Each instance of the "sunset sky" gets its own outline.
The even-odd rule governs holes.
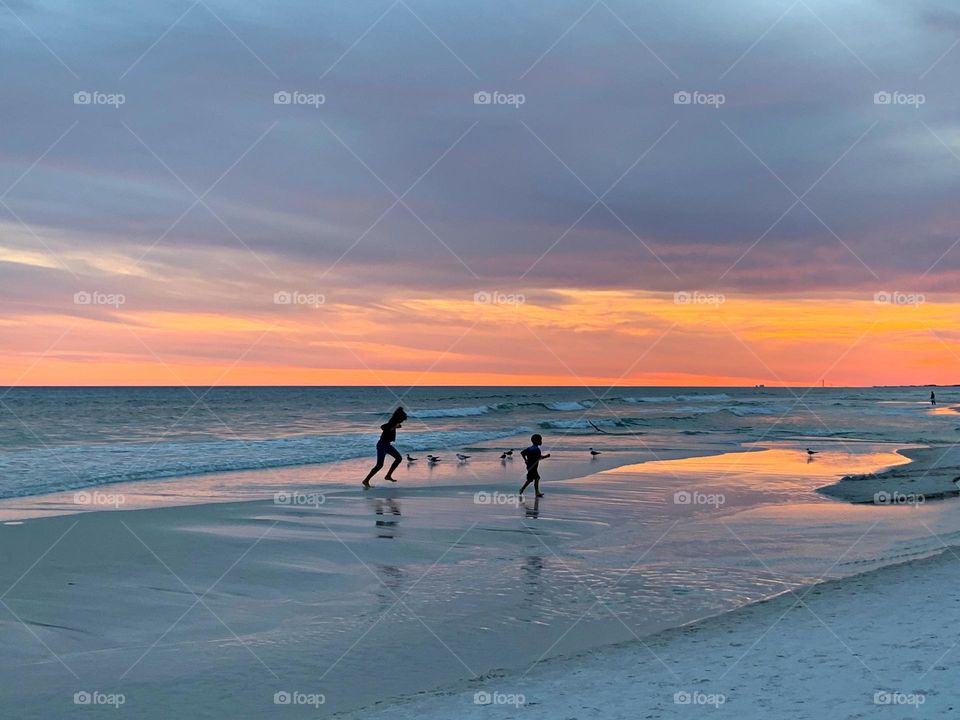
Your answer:
[[[828,2],[821,0],[640,3],[625,0],[462,3],[416,0],[263,4],[184,0],[146,6],[37,0],[9,0],[0,11],[3,112],[0,157],[0,385],[462,384],[839,385],[957,383],[960,375],[960,12],[949,2]],[[475,103],[477,92],[502,93],[491,104]]]

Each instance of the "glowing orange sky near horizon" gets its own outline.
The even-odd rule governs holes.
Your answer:
[[[676,303],[672,294],[639,292],[556,289],[544,300],[531,296],[521,305],[477,305],[470,296],[396,297],[388,304],[327,304],[318,308],[265,306],[261,311],[205,312],[138,310],[131,304],[90,314],[9,315],[0,321],[0,385],[597,385],[799,385],[950,384],[958,380],[957,320],[960,302],[927,302],[918,306],[888,306],[869,299],[819,297],[799,299],[728,295],[722,304]]]

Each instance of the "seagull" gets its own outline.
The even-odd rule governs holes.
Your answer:
[[[602,453],[600,452],[602,451],[597,451],[592,448],[590,448],[590,454],[595,457]]]
[[[415,458],[413,457],[409,454],[407,454],[406,457],[407,461],[410,462],[414,462],[418,460],[418,458]]]
[[[441,459],[440,457],[432,455],[428,455],[427,457],[428,461],[432,464],[434,464],[440,461]]]
[[[814,451],[808,448],[807,447],[806,452],[809,455],[807,456],[812,456],[819,453],[819,451]]]
[[[464,462],[471,457],[470,455],[466,455],[461,453],[457,453],[456,455],[458,459],[462,462]]]
[[[507,459],[508,456],[506,452],[505,452],[501,454],[500,459],[503,460]]]
[[[505,455],[509,457],[513,455],[514,451],[514,449],[511,449],[507,451],[506,450]]]

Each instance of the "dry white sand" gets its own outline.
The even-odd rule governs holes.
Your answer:
[[[955,717],[960,707],[960,693],[955,684],[960,654],[960,557],[948,551],[940,556],[889,567],[855,577],[823,583],[686,627],[598,653],[542,663],[528,673],[493,674],[442,694],[430,695],[351,715],[370,719],[425,720],[434,718],[619,719],[691,717],[751,719],[788,718],[798,719]]]

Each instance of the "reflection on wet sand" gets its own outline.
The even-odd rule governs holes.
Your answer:
[[[808,454],[805,445],[759,449],[711,456],[653,462],[624,466],[606,472],[611,475],[623,475],[698,478],[715,482],[721,480],[734,484],[741,490],[793,489],[807,491],[842,475],[874,472],[911,462],[892,447],[885,449],[865,448],[855,441],[825,443],[817,447],[815,455]]]
[[[387,516],[400,517],[401,513],[399,501],[395,498],[376,498],[373,500],[374,504],[374,511],[377,516],[383,517]],[[385,539],[395,539],[397,535],[397,529],[399,525],[399,521],[390,519],[379,519],[375,521],[375,526],[378,530],[377,537]]]

